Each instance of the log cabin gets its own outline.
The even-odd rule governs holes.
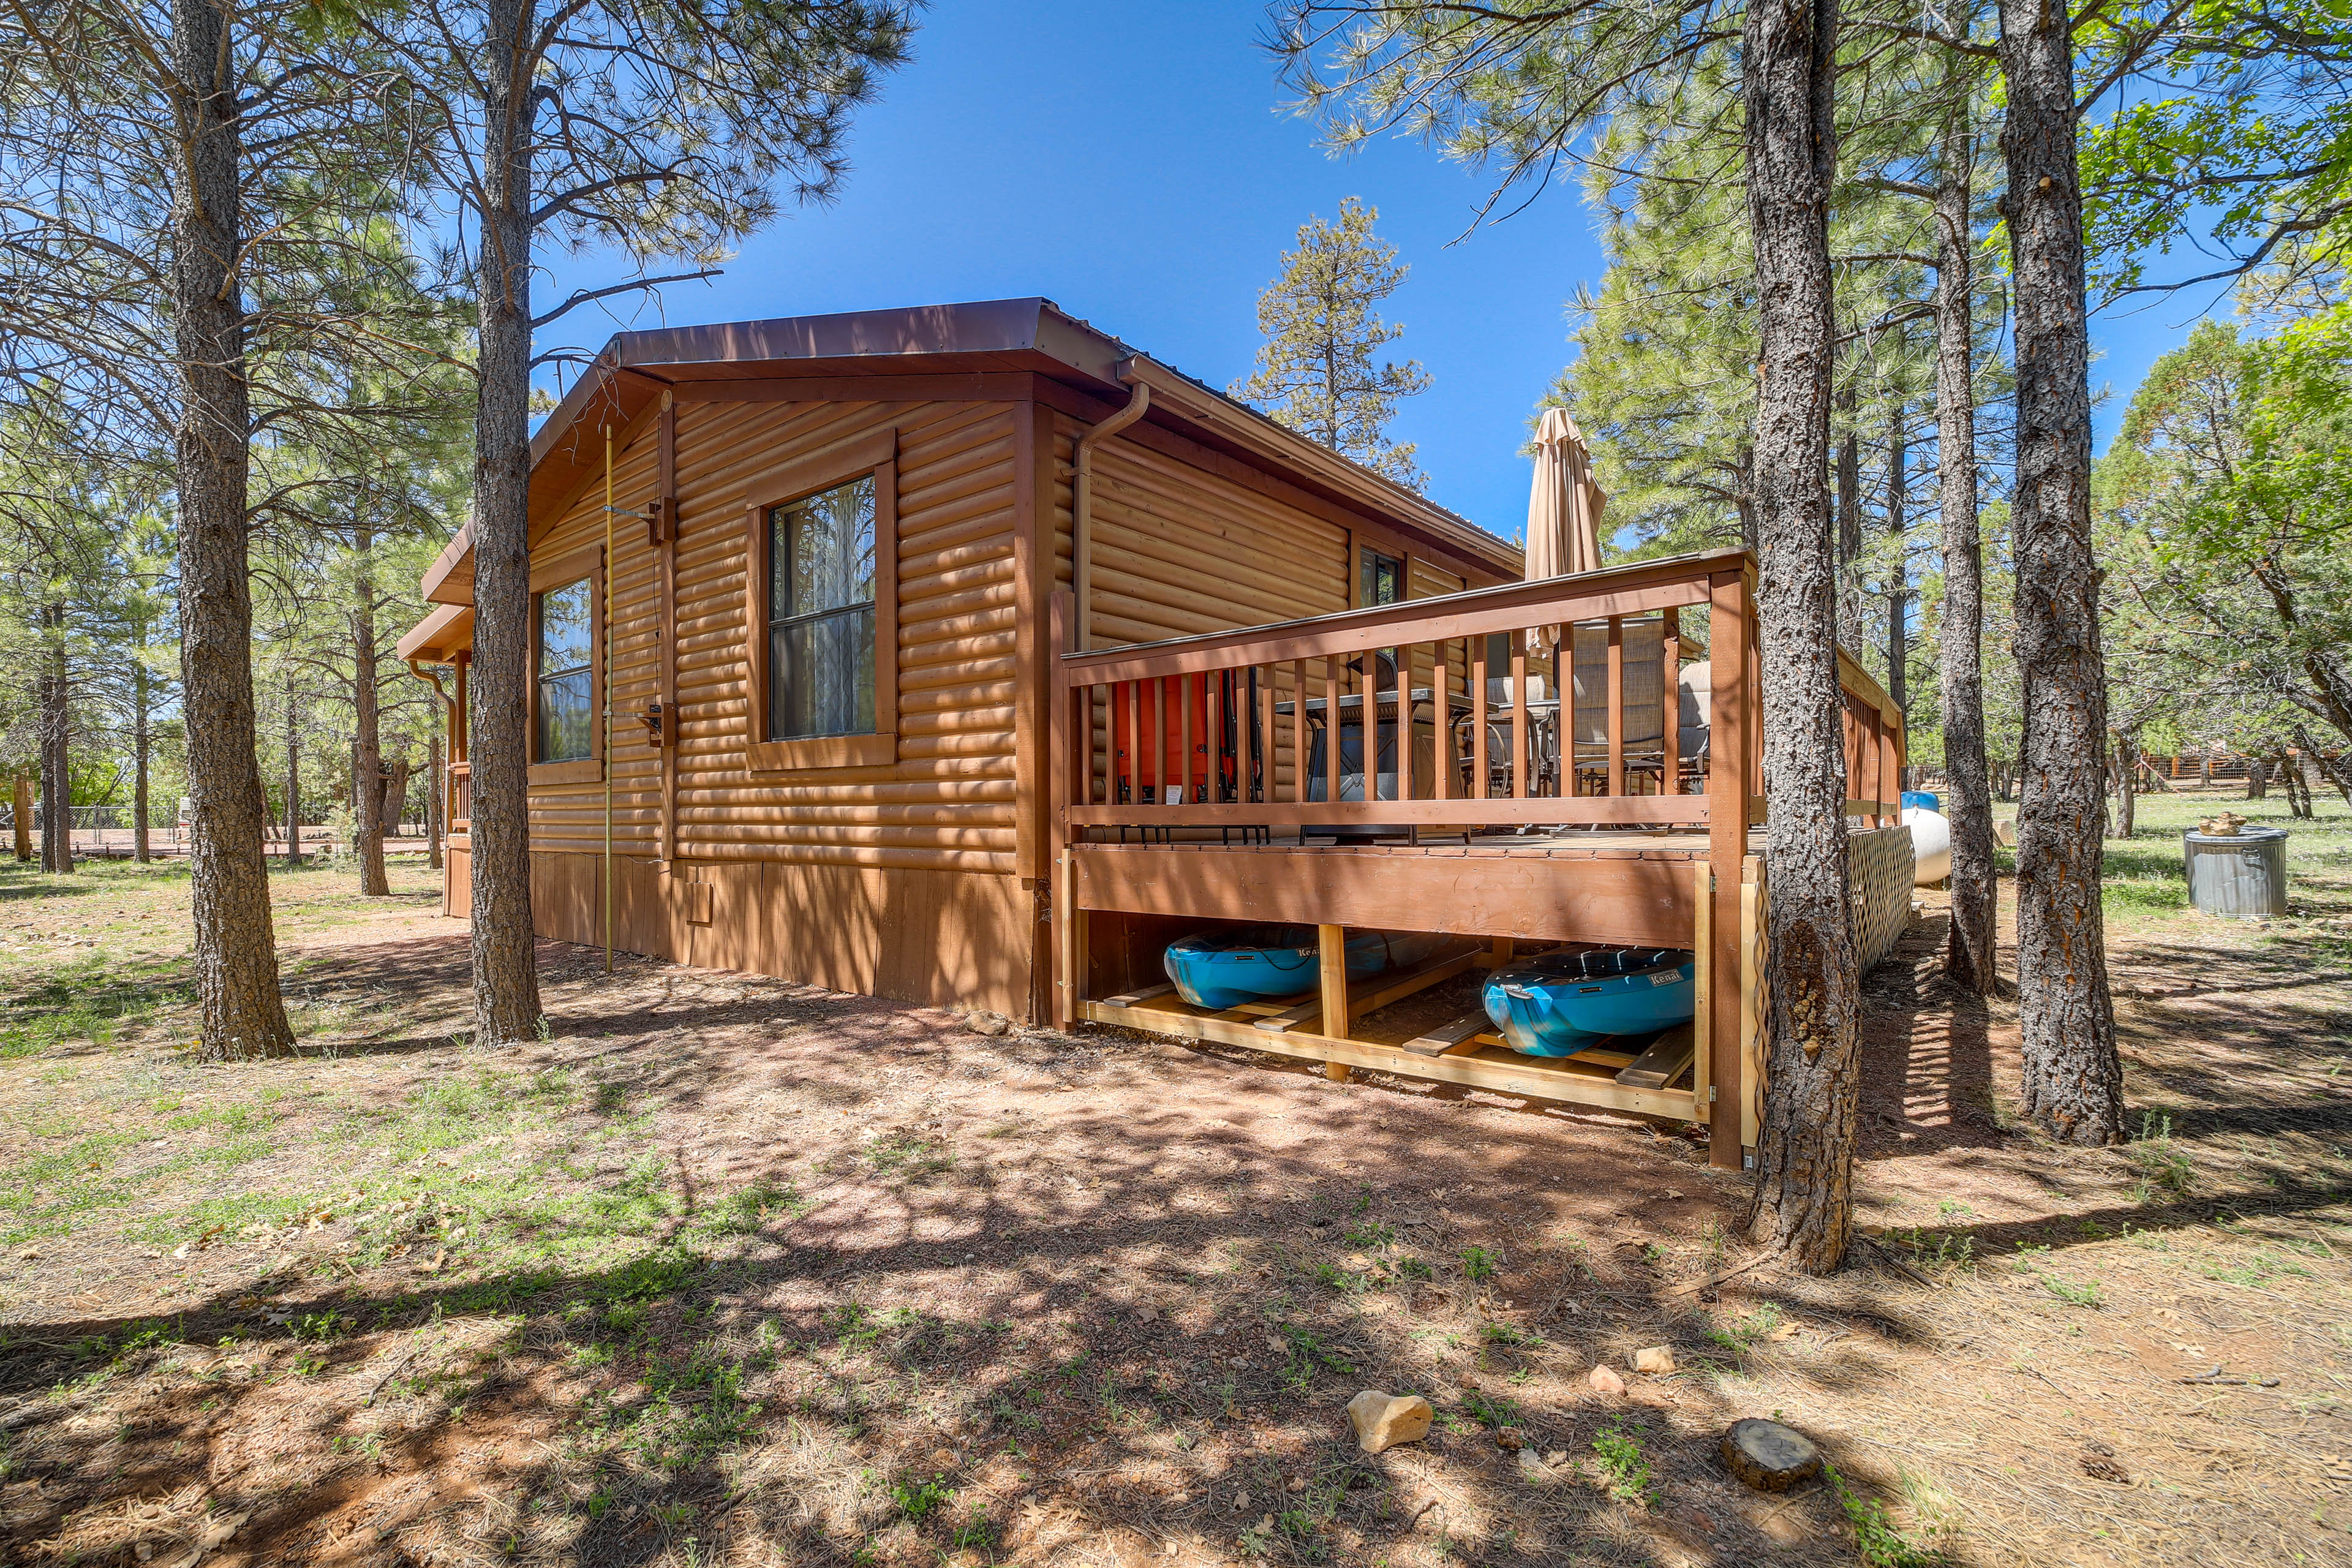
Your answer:
[[[531,442],[529,801],[534,923],[541,936],[944,1007],[989,1009],[1034,1023],[1113,1023],[1319,1060],[1335,1078],[1362,1067],[1706,1124],[1722,1164],[1753,1145],[1760,1083],[1762,819],[1751,560],[1729,550],[1522,584],[1520,549],[1035,298],[630,332],[611,339]],[[1531,944],[1647,944],[1695,952],[1701,997],[1694,1022],[1651,1049],[1548,1060],[1517,1055],[1473,1016],[1429,1022],[1429,999]],[[1842,655],[1860,943],[1884,952],[1910,896],[1908,831],[1895,826],[1900,711]],[[1160,956],[1171,937],[1223,921],[1311,927],[1323,954],[1311,993],[1280,1005],[1213,1012],[1173,998]],[[425,574],[430,613],[398,647],[420,676],[450,668],[446,914],[468,909],[467,690],[473,583],[470,528]],[[1404,927],[1439,940],[1409,971],[1351,984],[1340,952],[1346,931]]]

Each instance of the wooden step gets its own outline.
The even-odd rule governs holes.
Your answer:
[[[1417,1055],[1433,1057],[1477,1050],[1483,1043],[1479,1037],[1491,1027],[1487,1016],[1482,1011],[1462,1016],[1423,1035],[1403,1042],[1400,1048]]]
[[[1103,1005],[1123,1008],[1130,1007],[1174,993],[1177,988],[1172,981],[1104,998]]]
[[[1615,1081],[1632,1088],[1662,1089],[1675,1081],[1695,1058],[1696,1040],[1694,1025],[1686,1024],[1664,1031],[1640,1055],[1618,1071]]]

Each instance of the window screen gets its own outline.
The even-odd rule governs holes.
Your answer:
[[[771,511],[769,519],[769,740],[869,733],[875,731],[875,674],[876,488],[869,476]]]
[[[592,579],[583,580],[538,595],[539,648],[537,689],[538,761],[551,763],[588,759],[593,753],[593,636]]]

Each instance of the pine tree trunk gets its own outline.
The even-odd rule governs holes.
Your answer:
[[[1907,711],[1907,584],[1902,542],[1907,525],[1907,408],[1897,403],[1890,426],[1885,525],[1895,542],[1889,572],[1887,599],[1887,693],[1898,710]]]
[[[287,689],[286,731],[287,752],[286,818],[286,857],[289,867],[299,867],[303,859],[300,832],[301,796],[299,766],[299,729],[296,696],[289,678]]]
[[[1810,1272],[1828,1272],[1842,1264],[1848,1243],[1859,1081],[1858,985],[1851,929],[1842,716],[1834,656],[1836,591],[1827,478],[1835,318],[1825,223],[1834,164],[1832,107],[1837,0],[1751,0],[1745,23],[1743,68],[1748,196],[1759,301],[1761,373],[1756,444],[1760,544],[1759,644],[1764,682],[1764,779],[1769,801],[1768,881],[1770,928],[1768,1094],[1750,1225],[1759,1237]]]
[[[403,755],[383,763],[379,789],[379,822],[385,837],[400,837],[404,819],[407,787],[415,773],[414,763]]]
[[[234,47],[226,31],[230,9],[208,0],[172,0],[172,71],[176,79],[180,187],[174,193],[172,286],[181,400],[174,446],[180,534],[182,638],[188,791],[193,805],[191,848],[195,973],[201,1006],[200,1049],[206,1060],[240,1059],[291,1053],[294,1042],[280,997],[263,838],[266,812],[257,760],[247,549],[248,409],[241,285],[229,269],[240,247],[240,133],[234,122]]]
[[[355,766],[357,781],[353,829],[362,897],[385,897],[390,891],[384,858],[384,819],[381,809],[383,768],[371,528],[362,522],[356,531],[353,615],[352,624],[354,657],[354,708],[357,731]]]
[[[2116,738],[2116,762],[2117,786],[2117,804],[2115,837],[2127,840],[2135,837],[2137,739],[2135,731],[2119,731]]]
[[[1860,584],[1855,580],[1855,563],[1863,548],[1860,453],[1858,434],[1852,426],[1857,397],[1850,384],[1837,394],[1837,407],[1847,426],[1837,445],[1835,506],[1836,513],[1839,641],[1857,650],[1863,646]]]
[[[150,760],[152,748],[150,677],[144,662],[135,662],[131,672],[133,693],[134,796],[133,859],[140,865],[152,861],[149,830],[150,787]]]
[[[2099,574],[2090,539],[2090,442],[2086,293],[2069,6],[2062,0],[2001,0],[2000,53],[2009,107],[2001,139],[2009,182],[2004,209],[2011,236],[2017,391],[2015,430],[2015,653],[2022,682],[2023,725],[2017,848],[2019,1003],[2025,1110],[2035,1122],[2063,1142],[2106,1145],[2123,1138],[2121,1077],[2104,953],[2100,830],[2106,723],[2097,596]]]
[[[2244,798],[2250,801],[2266,799],[2270,763],[2264,759],[2250,757],[2248,767],[2248,782]]]
[[[1983,717],[1981,658],[1982,586],[1972,354],[1972,166],[1977,146],[1964,108],[1956,110],[1942,137],[1935,208],[1939,247],[1937,288],[1938,482],[1945,585],[1939,681],[1951,854],[1949,935],[1944,967],[1952,983],[1976,994],[1991,994],[1997,984],[1998,884]]]
[[[37,701],[40,736],[43,843],[42,862],[44,872],[61,875],[73,872],[69,758],[69,715],[70,682],[64,645],[64,606],[57,603],[43,606],[42,622],[47,636],[44,672],[37,684]]]
[[[531,247],[530,82],[523,54],[533,29],[533,0],[485,0],[491,46],[481,64],[486,93],[478,302],[478,385],[474,531],[476,623],[474,635],[471,816],[472,948],[478,1044],[504,1044],[531,1039],[541,1011],[536,983],[528,834],[526,696],[531,629],[528,541],[530,319]]]
[[[58,641],[48,645],[47,675],[40,676],[40,868],[62,878],[73,871],[73,776],[68,752],[68,704],[74,694],[66,674],[65,607],[51,605],[44,616]]]

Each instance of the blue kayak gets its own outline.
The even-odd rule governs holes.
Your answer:
[[[1696,1005],[1695,962],[1692,952],[1676,950],[1612,948],[1538,954],[1499,968],[1491,974],[1482,994],[1486,1011],[1513,1049],[1533,1057],[1566,1058],[1597,1046],[1608,1036],[1653,1033],[1693,1019]]]
[[[1185,1002],[1219,1012],[1252,1001],[1291,996],[1315,989],[1318,982],[1319,951],[1317,929],[1308,925],[1258,925],[1245,928],[1193,933],[1171,943],[1163,954],[1164,969]],[[1349,937],[1345,947],[1347,971],[1351,983],[1418,961],[1433,948],[1437,938],[1365,931]]]

